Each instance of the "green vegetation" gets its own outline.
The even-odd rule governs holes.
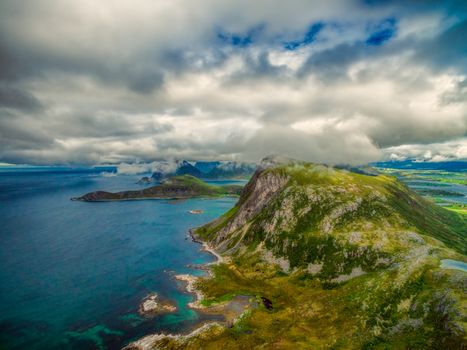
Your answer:
[[[418,193],[430,200],[446,209],[450,210],[462,215],[467,215],[466,206],[462,199],[465,195],[466,190],[462,191],[463,186],[467,186],[467,178],[464,173],[432,170],[398,170],[394,169],[378,168],[379,171],[385,174],[389,174],[397,177],[406,184],[414,189]],[[457,187],[452,186],[454,183]]]
[[[147,199],[184,199],[198,197],[209,197],[229,195],[239,195],[243,187],[238,185],[216,186],[210,185],[203,181],[191,175],[182,175],[169,178],[159,185],[154,186],[140,190],[130,191],[125,191],[114,193],[99,191],[89,193],[81,197],[74,199],[84,201],[99,201],[122,200]]]
[[[216,269],[215,279],[200,281],[199,286],[204,293],[220,298],[224,295],[232,295],[236,293],[249,294],[257,297],[264,296],[272,301],[274,309],[268,310],[261,306],[250,313],[242,322],[241,329],[247,331],[239,332],[235,329],[228,329],[207,339],[195,339],[185,348],[192,349],[202,348],[207,349],[240,349],[267,348],[290,349],[328,348],[335,349],[388,348],[437,349],[443,344],[450,344],[451,348],[457,348],[462,341],[462,336],[454,332],[463,321],[452,309],[454,301],[463,296],[455,292],[441,294],[437,291],[453,287],[449,278],[459,278],[460,272],[451,271],[440,273],[422,272],[399,288],[394,288],[395,273],[369,274],[358,277],[329,289],[320,279],[299,271],[286,275],[259,260],[255,261],[251,260],[226,264]],[[440,305],[447,306],[445,318],[437,316],[436,310]],[[453,330],[445,329],[446,325],[451,325]]]
[[[450,204],[442,207],[444,207],[444,208],[455,212],[462,215],[467,215],[467,205],[461,204]]]
[[[440,268],[440,260],[448,258],[466,261],[467,237],[467,224],[465,216],[445,209],[415,193],[394,177],[386,175],[369,176],[307,163],[295,163],[290,165],[281,165],[258,172],[244,189],[236,206],[217,220],[196,230],[195,234],[226,256],[225,263],[212,267],[213,276],[200,279],[196,284],[204,296],[203,306],[211,306],[231,299],[238,295],[247,295],[257,298],[259,306],[249,311],[231,328],[213,328],[196,336],[181,340],[163,338],[167,349],[441,349],[461,349],[466,347],[467,305],[466,291],[467,279],[465,272]],[[272,309],[268,309],[261,304],[262,297],[272,301]]]
[[[467,181],[465,173],[459,172],[452,172],[437,170],[406,170],[383,168],[377,168],[377,170],[383,173],[405,179],[409,181],[418,180],[428,181],[439,182],[447,184],[456,184],[467,185]]]

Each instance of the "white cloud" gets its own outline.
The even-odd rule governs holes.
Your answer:
[[[441,143],[427,144],[404,145],[392,147],[382,150],[388,159],[393,160],[399,160],[412,159],[420,161],[436,162],[462,160],[467,161],[467,139],[463,137],[463,139]]]
[[[150,173],[152,169],[152,165],[151,164],[139,163],[122,163],[117,166],[117,174],[120,175],[134,175],[141,174]]]
[[[347,1],[241,1],[223,2],[212,0],[189,2],[179,0],[141,1],[35,1],[22,2],[5,0],[0,6],[0,161],[38,163],[123,163],[121,172],[152,170],[142,165],[163,159],[234,159],[257,160],[268,154],[277,153],[318,162],[345,162],[360,163],[379,159],[384,154],[395,158],[416,156],[421,159],[438,160],[444,157],[463,157],[465,145],[452,141],[465,137],[467,130],[466,66],[457,63],[465,51],[452,29],[464,22],[441,6],[435,9],[413,4],[366,5]],[[368,47],[364,41],[387,19],[395,22],[393,36],[384,45]],[[284,42],[302,40],[310,26],[319,22],[324,25],[309,45],[299,45],[296,51],[284,49]],[[248,45],[232,45],[232,35],[239,40],[251,37]],[[453,143],[445,152],[440,145]],[[134,168],[126,163],[137,162]],[[220,33],[227,37],[223,42]]]

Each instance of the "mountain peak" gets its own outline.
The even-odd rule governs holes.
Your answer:
[[[289,330],[281,333],[280,344],[296,344],[296,334],[303,334],[303,344],[315,344],[317,348],[341,348],[337,344],[349,349],[392,348],[393,344],[408,344],[407,348],[421,349],[426,348],[463,348],[463,318],[465,314],[465,273],[440,268],[442,259],[464,260],[467,244],[467,224],[462,217],[420,197],[394,177],[379,174],[366,175],[326,166],[297,161],[279,161],[267,157],[268,167],[259,168],[244,189],[235,207],[216,220],[195,230],[194,237],[205,241],[225,258],[225,264],[215,269],[213,278],[200,281],[198,285],[207,300],[224,300],[226,296],[249,293],[269,300],[273,311],[255,310],[247,324],[254,325],[255,338],[236,335],[233,341],[230,332],[223,333],[221,338],[223,342],[236,341],[248,348],[274,336],[269,328]]]
[[[259,169],[244,189],[233,216],[219,219],[226,222],[222,229],[212,230],[218,227],[218,220],[198,230],[221,251],[236,251],[243,245],[257,244],[261,241],[273,248],[276,254],[286,259],[298,260],[303,264],[310,262],[304,251],[301,257],[291,258],[290,254],[297,255],[297,250],[290,245],[293,240],[296,245],[303,245],[307,237],[316,236],[325,237],[334,236],[339,240],[345,241],[360,234],[367,237],[361,242],[379,244],[379,250],[389,253],[394,247],[404,245],[397,240],[410,232],[415,232],[441,241],[453,248],[464,252],[467,245],[465,237],[465,227],[456,216],[417,195],[393,177],[382,175],[365,175],[321,165],[280,158],[272,158],[268,157],[265,162],[270,166]],[[454,229],[448,223],[453,221],[458,224]],[[385,239],[380,235],[381,229],[385,230]],[[250,235],[255,237],[254,242],[249,241]],[[457,233],[463,230],[464,235]],[[380,242],[388,242],[386,246]]]

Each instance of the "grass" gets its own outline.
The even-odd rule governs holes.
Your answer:
[[[213,300],[225,300],[236,294],[247,294],[258,297],[265,296],[273,302],[273,310],[268,310],[261,306],[243,317],[240,323],[215,335],[191,341],[187,349],[201,348],[206,349],[252,349],[256,348],[305,349],[313,348],[322,349],[396,349],[401,348],[420,349],[435,348],[444,342],[449,342],[453,346],[458,346],[462,340],[451,334],[445,334],[443,320],[434,318],[432,314],[437,302],[433,292],[450,288],[449,279],[445,274],[434,274],[429,270],[425,270],[410,279],[400,288],[396,288],[392,285],[397,272],[373,273],[358,277],[329,290],[324,288],[320,280],[299,272],[288,275],[281,274],[277,269],[257,259],[250,258],[246,261],[236,261],[232,263],[216,266],[214,278],[202,280],[199,284],[200,289]],[[422,329],[414,330],[409,327],[393,334],[388,331],[408,320],[421,317],[425,323]],[[458,321],[453,311],[450,322]],[[430,312],[423,318],[426,306]],[[398,306],[405,303],[409,306],[404,308]]]
[[[217,186],[210,185],[199,179],[190,175],[181,175],[172,177],[157,185],[138,190],[124,191],[114,193],[102,191],[97,191],[89,193],[76,199],[80,200],[91,201],[125,200],[144,199],[183,199],[199,197],[213,197],[231,195],[237,196],[241,193],[242,187],[237,185]]]
[[[466,321],[465,274],[458,271],[439,269],[439,258],[436,252],[448,256],[465,254],[467,247],[467,225],[463,216],[438,206],[416,194],[393,177],[388,175],[368,176],[304,163],[299,165],[278,167],[265,170],[265,174],[275,173],[289,178],[286,188],[266,203],[258,214],[244,224],[245,236],[238,242],[238,231],[222,230],[226,237],[240,246],[230,257],[230,262],[213,266],[214,278],[202,278],[196,284],[206,298],[201,302],[207,306],[232,299],[236,295],[248,295],[258,298],[265,297],[272,301],[273,309],[269,311],[261,305],[243,317],[234,327],[211,333],[189,340],[184,349],[252,349],[256,348],[277,349],[417,349],[465,348],[463,325]],[[251,195],[253,183],[249,183],[237,206],[212,223],[198,229],[196,233],[203,239],[214,240],[218,231],[227,227],[229,222],[244,210],[245,197]],[[286,273],[277,265],[265,261],[261,253],[265,250],[288,261],[292,272]],[[365,274],[344,281],[334,278],[352,273],[355,267],[361,269]],[[321,264],[321,270],[313,274],[306,272],[308,263]]]
[[[452,204],[444,206],[443,206],[444,208],[455,212],[462,215],[467,215],[467,206],[464,204]]]

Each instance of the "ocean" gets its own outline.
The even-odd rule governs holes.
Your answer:
[[[117,349],[142,336],[160,331],[179,332],[189,331],[205,318],[186,306],[194,297],[186,292],[173,280],[173,274],[186,273],[199,274],[203,272],[186,266],[214,261],[213,256],[200,250],[201,246],[191,241],[187,236],[188,229],[211,221],[231,208],[236,202],[236,198],[196,199],[182,201],[150,200],[92,203],[69,201],[74,197],[96,190],[113,191],[142,188],[135,183],[140,176],[111,176],[100,169],[28,168],[26,169],[0,169],[0,349]],[[139,316],[137,312],[140,301],[151,291],[174,301],[178,307],[177,312],[148,319]],[[204,214],[196,215],[188,213],[193,209],[202,209]]]

